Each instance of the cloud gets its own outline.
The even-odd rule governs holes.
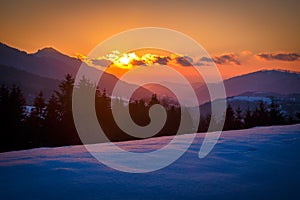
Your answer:
[[[296,53],[261,53],[256,55],[259,57],[267,60],[272,60],[289,61],[294,61],[300,58],[300,55]]]
[[[208,57],[201,57],[199,60],[199,62],[213,62],[213,59]]]
[[[213,59],[209,57],[202,57],[196,62],[192,64],[195,66],[210,66],[210,63],[213,63]]]
[[[240,61],[239,61],[237,56],[231,53],[227,54],[224,54],[220,56],[217,56],[213,57],[213,61],[217,64],[234,64],[239,65],[241,64]]]
[[[145,62],[144,62],[140,60],[132,60],[131,63],[132,65],[139,66],[145,66],[146,65]]]
[[[183,56],[184,58],[185,59],[191,63],[193,63],[193,59],[191,57],[187,56]]]
[[[92,62],[92,64],[103,67],[108,67],[111,63],[112,65],[112,61],[105,59],[94,59],[90,62]]]
[[[157,56],[155,61],[153,62],[156,63],[157,63],[161,65],[167,65],[167,64],[170,59],[170,57],[167,57]]]
[[[193,63],[193,59],[187,56],[182,56],[184,57],[176,57],[175,59],[177,63],[183,66],[192,66],[191,62],[192,63]]]

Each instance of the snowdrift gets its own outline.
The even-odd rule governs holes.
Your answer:
[[[100,163],[89,154],[83,146],[74,146],[55,148],[42,148],[29,150],[10,152],[0,154],[0,199],[7,199],[128,199],[160,199],[164,198],[177,199],[300,199],[300,124],[296,125],[265,127],[260,127],[246,130],[230,131],[223,132],[219,141],[211,153],[203,159],[199,159],[198,152],[204,137],[204,133],[198,133],[193,143],[185,154],[173,164],[161,170],[149,173],[139,174],[133,174],[116,171]],[[170,137],[162,137],[136,141],[123,142],[119,143],[122,148],[137,152],[154,150],[170,141]],[[182,142],[193,135],[182,135]],[[109,151],[108,147],[102,151]]]

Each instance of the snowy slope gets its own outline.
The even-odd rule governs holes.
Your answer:
[[[120,172],[98,163],[82,146],[77,146],[54,148],[45,148],[5,153],[0,153],[0,199],[7,199],[127,199],[162,199],[166,198],[179,199],[300,199],[300,124],[299,125],[264,127],[245,130],[223,132],[218,143],[210,154],[203,159],[198,159],[198,153],[204,134],[197,134],[196,139],[189,149],[181,158],[171,165],[159,171],[143,174],[132,174]],[[118,143],[124,148],[133,151],[147,151],[155,149],[169,141],[170,137],[161,137],[152,139]],[[193,134],[180,136],[183,142]],[[109,151],[109,148],[103,150]]]

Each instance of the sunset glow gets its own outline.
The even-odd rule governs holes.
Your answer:
[[[98,69],[101,69],[118,77],[120,77],[129,70],[137,66],[149,67],[150,66],[161,66],[166,65],[175,68],[184,74],[191,77],[195,77],[194,79],[198,78],[193,67],[199,67],[204,71],[209,71],[209,68],[214,64],[217,66],[223,78],[225,79],[242,74],[250,73],[256,71],[264,69],[270,70],[271,69],[280,69],[294,71],[300,71],[300,56],[297,54],[286,52],[268,53],[268,52],[257,54],[250,51],[243,51],[239,53],[225,53],[218,55],[212,55],[211,58],[203,57],[190,57],[186,55],[177,55],[173,53],[162,50],[152,49],[140,49],[130,52],[121,52],[118,50],[114,50],[101,57],[95,58],[89,58],[81,53],[76,53],[76,57],[87,63],[88,65],[93,66]],[[141,74],[144,78],[150,74]],[[160,73],[158,75],[163,77],[165,75]]]
[[[225,79],[227,78],[263,69],[280,69],[296,71],[300,71],[299,59],[284,61],[269,56],[261,57],[255,56],[265,52],[272,54],[279,52],[288,52],[300,55],[300,46],[298,37],[300,33],[299,14],[299,3],[291,1],[281,1],[271,5],[269,1],[263,1],[259,3],[250,1],[232,1],[228,2],[220,1],[184,1],[172,4],[168,1],[142,1],[134,2],[134,7],[126,1],[113,2],[109,1],[92,1],[87,4],[83,2],[77,2],[71,5],[67,0],[58,3],[48,0],[42,1],[38,4],[12,0],[1,6],[0,21],[2,27],[0,35],[2,42],[16,48],[32,53],[46,46],[50,46],[65,54],[84,60],[87,59],[82,55],[87,55],[96,45],[110,37],[123,31],[148,26],[169,28],[184,33],[202,45],[212,57],[219,57],[227,52],[234,53],[241,64],[237,66],[233,61],[216,63]],[[135,64],[130,64],[134,57],[113,52],[105,58],[110,61],[114,60],[119,68],[129,69]],[[146,64],[151,64],[154,52],[146,56],[146,52],[143,57],[136,55]],[[155,15],[144,12],[145,8],[154,12]],[[193,57],[195,63],[201,58]],[[125,10],[131,15],[124,15]],[[70,5],[72,9],[66,10]],[[245,52],[251,53],[245,56]],[[74,53],[79,51],[81,54]],[[121,59],[116,61],[117,57]]]
[[[137,50],[133,52],[123,53],[117,50],[112,51],[104,56],[96,58],[90,58],[79,53],[76,53],[77,57],[82,58],[80,59],[88,64],[100,67],[119,68],[128,70],[136,66],[148,66],[157,64],[158,65],[176,65],[176,61],[173,61],[178,58],[182,58],[184,57],[178,55],[161,50],[146,50],[142,49],[144,50]]]

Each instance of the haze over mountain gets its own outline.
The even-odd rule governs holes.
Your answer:
[[[21,70],[11,67],[3,66],[5,65],[0,65],[0,84],[4,84],[8,87],[12,87],[12,85],[14,85],[19,86],[22,90],[27,101],[28,102],[32,103],[36,95],[41,91],[43,91],[44,96],[48,99],[53,92],[53,90],[57,89],[59,85],[60,81],[56,79],[53,79],[37,75]]]
[[[275,96],[291,94],[296,93],[300,93],[300,73],[288,71],[280,70],[263,70],[255,72],[227,79],[223,81],[227,97],[235,96],[240,95],[247,92],[254,92],[275,93]],[[206,84],[200,82],[199,84],[193,84],[192,86],[196,92],[200,104],[210,101],[210,97],[207,86]],[[166,89],[162,87],[157,87],[154,85],[150,85],[145,87],[151,91],[158,93],[160,96],[165,95],[173,97],[175,96]],[[180,87],[182,91],[187,90],[187,86],[178,84],[177,83],[176,87]],[[209,83],[212,87],[219,83]],[[191,96],[185,96],[186,102]]]

